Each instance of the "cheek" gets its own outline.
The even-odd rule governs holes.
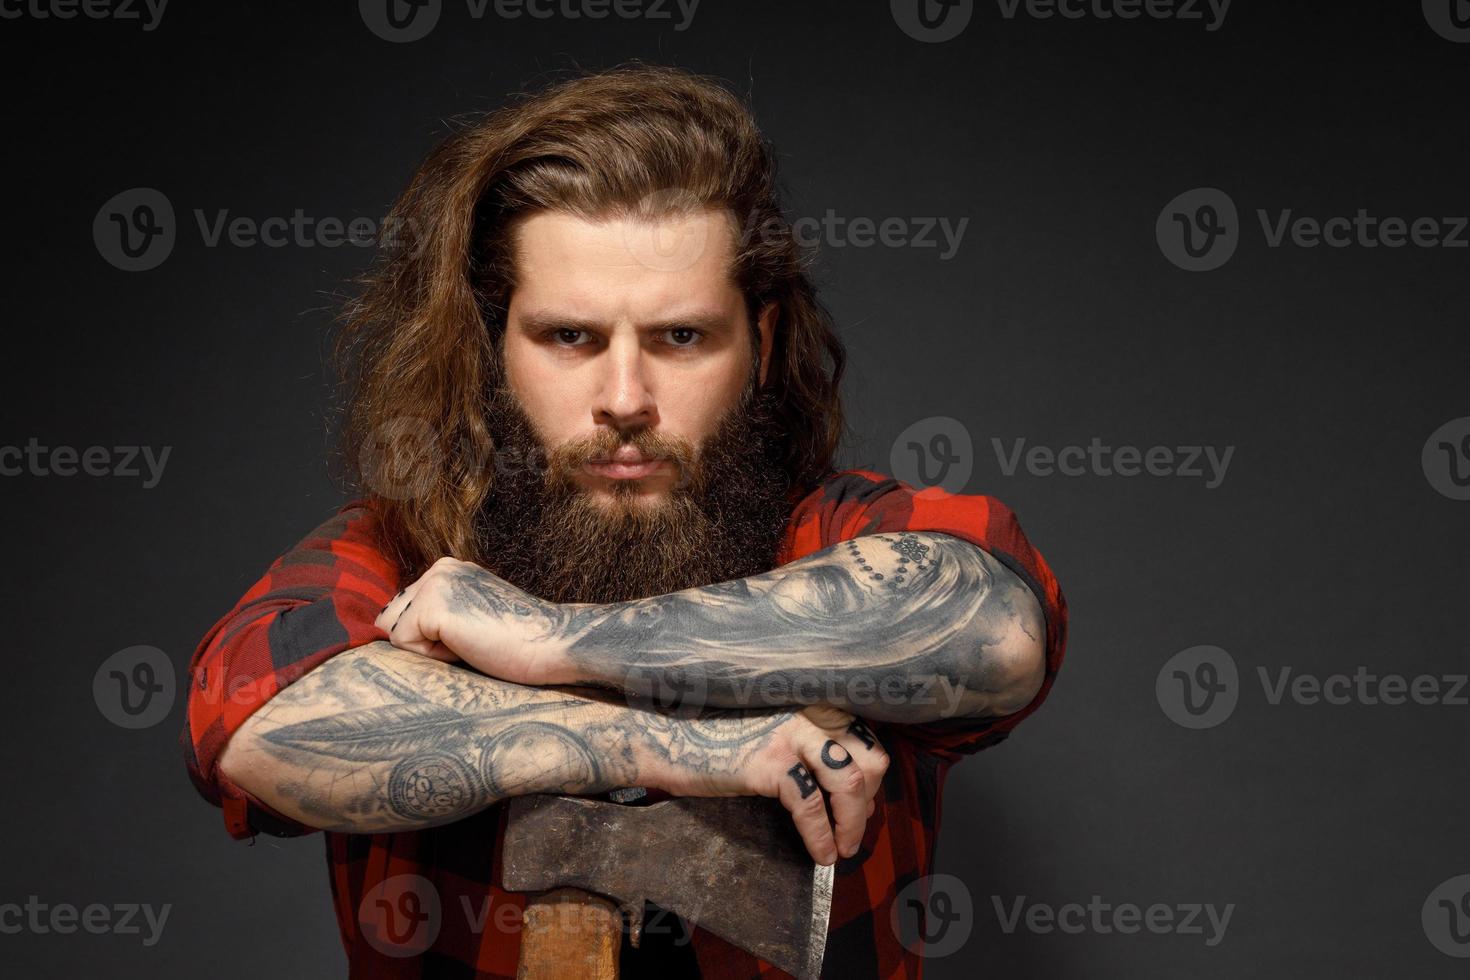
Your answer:
[[[537,435],[544,441],[554,445],[564,440],[563,430],[577,397],[564,372],[558,372],[536,355],[536,350],[517,343],[506,343],[503,360],[506,385],[531,423]]]
[[[686,379],[661,399],[660,412],[666,427],[699,444],[712,434],[725,414],[736,405],[745,386],[748,363],[742,363],[736,371],[726,369]]]

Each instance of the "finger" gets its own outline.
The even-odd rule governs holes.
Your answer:
[[[389,632],[420,587],[421,579],[407,585],[394,596],[384,607],[375,621],[375,625],[385,632]]]
[[[870,798],[866,791],[866,779],[862,769],[849,751],[834,739],[828,738],[810,746],[804,756],[804,760],[828,795],[828,802],[833,820],[834,836],[838,853],[843,857],[849,857],[856,853],[861,843],[866,823],[866,804]]]
[[[837,850],[823,797],[815,776],[805,764],[795,760],[781,778],[778,798],[791,813],[796,827],[814,861],[823,865],[833,865],[838,857]]]
[[[871,798],[877,794],[889,765],[889,757],[886,751],[861,721],[855,719],[844,732],[833,737],[855,757],[864,774],[866,797]]]
[[[382,611],[375,621],[375,625],[388,633],[416,596],[434,576],[466,563],[461,562],[449,556],[444,556],[437,560],[415,580],[406,586],[385,605]]]

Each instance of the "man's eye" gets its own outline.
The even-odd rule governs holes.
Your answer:
[[[664,332],[670,339],[671,346],[682,347],[694,346],[703,336],[701,332],[692,328],[673,328]]]
[[[549,336],[563,346],[582,346],[583,344],[577,342],[578,338],[587,335],[586,331],[579,330],[568,328],[560,328],[550,332]]]

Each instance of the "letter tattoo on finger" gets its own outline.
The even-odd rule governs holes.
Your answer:
[[[867,749],[872,750],[877,746],[877,740],[875,735],[862,719],[854,719],[848,726],[847,731],[861,741]]]
[[[836,741],[828,739],[823,746],[820,753],[821,761],[829,768],[835,770],[843,769],[853,762],[853,756]],[[835,747],[843,753],[841,757],[834,757],[832,751]]]
[[[818,788],[818,784],[812,773],[804,764],[799,763],[788,769],[788,774],[795,782],[799,790],[802,799],[806,799]]]

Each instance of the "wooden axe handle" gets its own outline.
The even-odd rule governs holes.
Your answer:
[[[561,888],[531,896],[525,906],[517,976],[518,980],[618,980],[622,930],[622,913],[613,902],[574,888]]]

